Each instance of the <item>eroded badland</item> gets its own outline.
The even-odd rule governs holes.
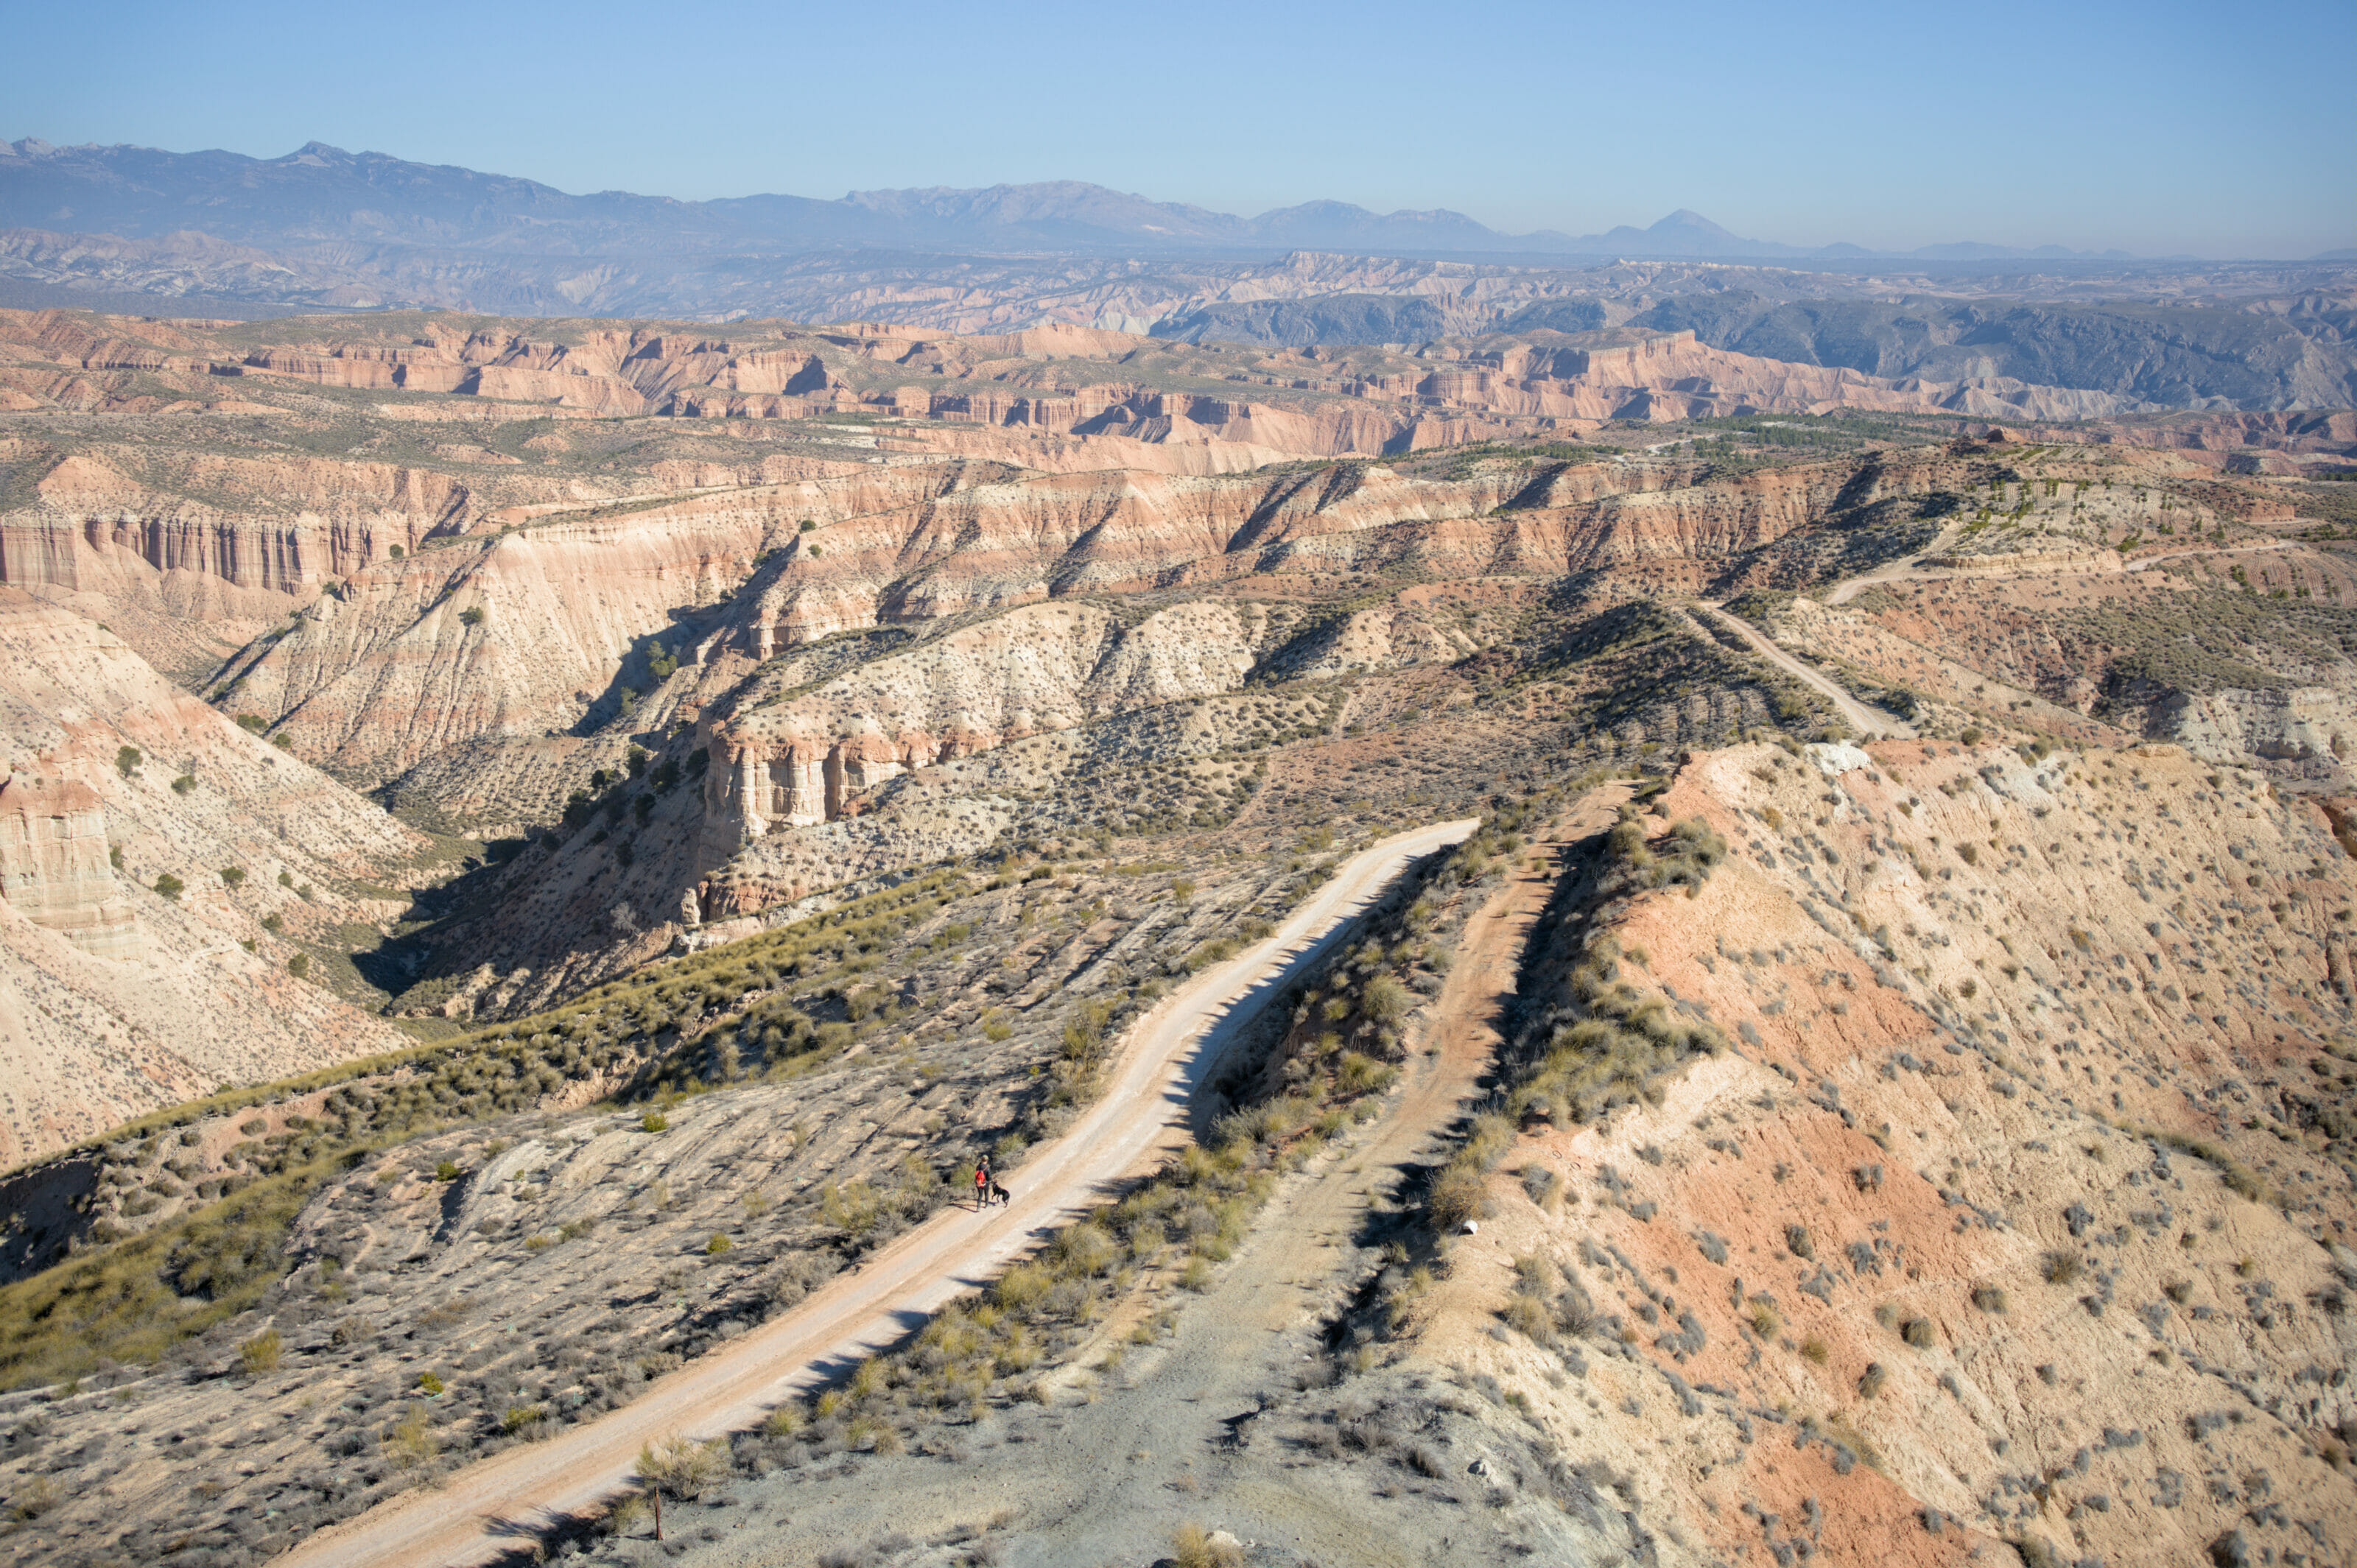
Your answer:
[[[240,324],[0,311],[0,1480],[16,1562],[869,1563],[2348,1563],[2357,1543],[2352,1180],[2357,1180],[2357,414],[2142,411],[2071,386],[1872,378],[1628,328],[1307,349],[1185,342],[1064,326],[973,337],[894,327],[550,322],[413,313]],[[970,1173],[987,1151],[1022,1208],[975,1213]]]

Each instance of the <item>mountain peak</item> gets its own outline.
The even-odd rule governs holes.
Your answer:
[[[1649,232],[1696,231],[1732,241],[1738,239],[1731,231],[1695,211],[1682,208],[1672,212],[1650,227]]]

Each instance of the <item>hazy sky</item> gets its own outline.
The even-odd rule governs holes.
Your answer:
[[[1452,207],[1500,228],[1596,231],[1687,207],[1755,238],[1901,248],[1952,239],[2224,255],[2301,256],[2357,242],[2357,12],[2349,0],[2124,4],[1530,5],[974,5],[265,4],[63,5],[0,0],[0,135],[283,155],[307,140],[532,177],[576,192],[612,188],[694,198],[769,191],[834,197],[852,188],[1080,179],[1243,214],[1324,197],[1377,209]]]

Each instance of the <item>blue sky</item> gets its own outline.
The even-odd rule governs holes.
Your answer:
[[[1451,207],[1501,228],[1595,231],[1688,207],[1756,238],[1900,248],[1960,239],[2220,255],[2298,256],[2357,242],[2357,5],[2290,0],[2258,8],[2218,4],[1519,5],[862,5],[539,4],[63,5],[0,0],[0,135],[283,155],[308,139],[536,178],[572,191],[617,188],[687,197],[1077,178],[1244,214],[1325,197],[1378,209]]]

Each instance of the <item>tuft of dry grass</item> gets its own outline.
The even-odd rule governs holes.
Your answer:
[[[248,1376],[257,1376],[276,1370],[281,1363],[283,1353],[283,1338],[274,1328],[264,1330],[242,1343],[238,1348],[242,1369]]]
[[[1174,1558],[1179,1568],[1243,1568],[1244,1557],[1239,1546],[1231,1540],[1221,1539],[1194,1521],[1187,1521],[1178,1526],[1172,1537]]]

